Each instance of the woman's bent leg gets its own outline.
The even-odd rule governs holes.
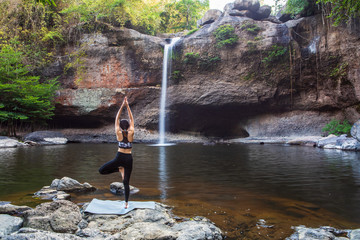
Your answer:
[[[100,167],[99,172],[101,174],[109,174],[120,171],[119,170],[119,162],[118,158],[119,154],[117,154],[115,158],[112,160],[106,163],[102,166]]]

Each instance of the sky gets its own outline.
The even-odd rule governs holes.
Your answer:
[[[227,3],[235,2],[235,0],[209,0],[210,2],[210,9],[218,9],[222,11],[223,11],[224,7]],[[274,0],[263,0],[261,5],[267,5],[271,6],[274,5]]]

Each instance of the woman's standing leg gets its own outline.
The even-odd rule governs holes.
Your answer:
[[[125,208],[129,207],[128,206],[128,201],[130,193],[130,185],[129,187],[130,178],[132,170],[132,166],[128,166],[130,167],[125,167],[124,170],[124,176],[123,181],[125,192]]]

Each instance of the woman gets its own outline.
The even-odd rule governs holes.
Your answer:
[[[116,116],[115,123],[115,132],[117,137],[118,143],[118,151],[116,157],[112,160],[104,164],[99,170],[100,174],[108,174],[116,172],[120,172],[122,177],[125,190],[125,209],[129,208],[128,207],[128,202],[130,191],[129,183],[130,177],[132,171],[132,167],[133,161],[131,152],[134,133],[134,121],[133,116],[126,97],[125,97],[121,106]],[[124,107],[126,107],[130,121],[123,119],[120,120],[120,116],[122,111]]]

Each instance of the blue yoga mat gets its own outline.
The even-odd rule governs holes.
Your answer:
[[[129,201],[129,205],[127,209],[123,208],[125,207],[125,201],[102,200],[97,199],[93,199],[87,207],[85,211],[86,212],[96,214],[111,214],[120,215],[125,214],[135,209],[143,208],[154,209],[155,209],[155,202],[148,201],[146,202],[133,201]]]

